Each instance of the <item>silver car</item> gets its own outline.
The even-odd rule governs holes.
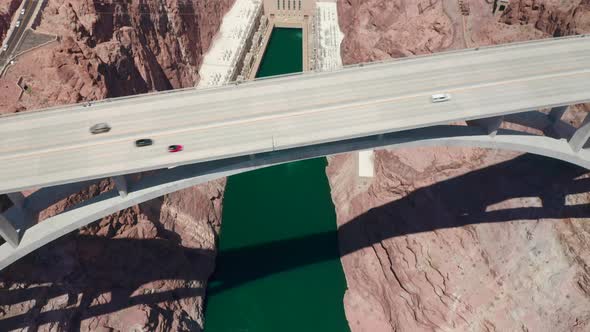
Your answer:
[[[434,103],[443,102],[447,101],[451,99],[451,95],[447,93],[441,93],[437,94],[433,94],[431,97],[431,101]]]
[[[108,124],[104,123],[99,123],[90,127],[90,132],[93,134],[97,134],[109,132],[111,129],[111,128]]]

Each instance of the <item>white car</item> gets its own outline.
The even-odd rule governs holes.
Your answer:
[[[7,51],[8,50],[8,46],[6,43],[4,46],[3,44],[2,51]]]
[[[20,26],[21,22],[20,20],[16,22],[15,27],[19,28],[18,27]]]
[[[432,102],[435,103],[447,101],[451,99],[451,95],[447,93],[440,93],[438,94],[433,94],[431,97]]]
[[[25,9],[23,9],[25,8],[21,9],[20,14],[23,15],[25,14]]]

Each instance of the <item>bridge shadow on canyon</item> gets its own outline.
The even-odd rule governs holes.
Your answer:
[[[404,197],[372,209],[341,226],[337,232],[327,232],[219,252],[218,260],[224,260],[220,268],[229,269],[215,275],[215,282],[206,290],[208,294],[219,293],[246,283],[289,270],[338,258],[387,239],[412,234],[481,223],[495,223],[546,218],[590,218],[590,204],[566,205],[566,195],[590,192],[590,178],[583,177],[588,171],[559,161],[532,155],[524,155],[511,160],[417,189]],[[15,263],[0,274],[4,287],[16,283],[41,284],[35,288],[0,289],[0,306],[10,305],[30,300],[36,301],[27,313],[0,319],[0,331],[29,327],[33,330],[46,323],[56,324],[68,330],[78,330],[82,320],[118,311],[137,305],[155,306],[159,303],[204,295],[203,289],[191,282],[205,280],[213,270],[214,253],[209,250],[186,248],[179,245],[179,240],[164,234],[162,239],[111,239],[97,236],[71,235],[48,245]],[[535,206],[498,209],[489,207],[507,200],[534,196]],[[152,292],[137,294],[136,289],[151,282],[156,288],[160,280],[178,280],[178,286],[171,289],[156,289]],[[48,300],[62,295],[68,304],[65,309],[41,310]],[[81,259],[63,262],[60,252],[76,252]],[[325,242],[334,242],[334,250],[325,251]]]

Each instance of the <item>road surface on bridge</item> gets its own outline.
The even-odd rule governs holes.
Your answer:
[[[327,73],[315,73],[262,80],[206,90],[187,90],[106,101],[87,106],[78,105],[43,111],[0,117],[0,193],[160,168],[301,146],[480,118],[590,101],[590,37],[576,37],[462,51],[361,66]],[[113,127],[109,133],[91,135],[88,128],[103,121]],[[431,103],[431,94],[449,92],[453,97],[449,102]],[[155,140],[152,146],[137,148],[133,142],[141,137]],[[184,152],[167,153],[167,145],[184,144]]]

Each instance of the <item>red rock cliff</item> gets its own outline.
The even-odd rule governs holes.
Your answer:
[[[502,17],[502,22],[506,24],[533,25],[537,29],[555,37],[577,34],[587,33],[590,29],[590,1],[586,0],[556,1],[558,0],[549,1],[529,0],[521,0],[519,1],[512,1]]]
[[[74,38],[91,55],[97,57],[97,71],[104,76],[108,96],[115,96],[189,86],[193,86],[198,78],[196,74],[204,52],[208,47],[221,22],[222,17],[233,1],[229,0],[217,1],[185,1],[149,2],[133,1],[129,2],[109,1],[92,3],[68,0],[51,0],[44,11],[42,22],[39,29]]]
[[[138,1],[124,2],[115,1],[89,2],[70,0],[49,0],[43,12],[37,31],[57,35],[61,41],[22,57],[0,82],[0,89],[22,76],[33,91],[16,101],[7,95],[5,102],[8,109],[36,108],[60,104],[142,93],[150,91],[193,86],[199,81],[197,72],[203,57],[220,25],[223,16],[233,2],[232,0],[209,1],[194,1],[142,2]]]

